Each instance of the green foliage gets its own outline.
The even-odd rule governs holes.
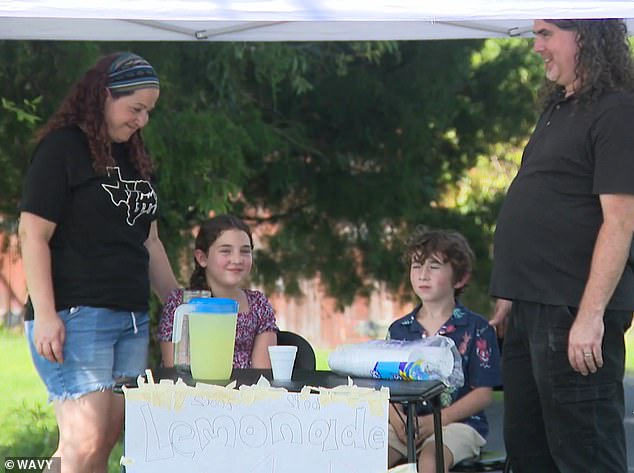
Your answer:
[[[1,99],[0,116],[0,204],[0,213],[14,220],[17,216],[19,199],[23,177],[27,167],[34,144],[32,140],[33,132],[53,110],[79,73],[87,68],[94,58],[97,47],[92,43],[57,43],[42,41],[38,42],[0,41],[0,49],[3,60],[0,66]]]
[[[190,228],[196,222],[205,217],[209,210],[225,211],[229,208],[231,197],[235,198],[239,193],[248,173],[244,156],[252,150],[253,146],[244,129],[224,114],[211,111],[191,111],[185,110],[157,116],[152,127],[148,129],[146,135],[148,146],[156,157],[160,191],[160,205],[163,222],[162,229],[163,236],[167,232],[177,233]]]
[[[30,125],[34,125],[42,119],[35,114],[38,106],[41,102],[42,97],[40,96],[32,100],[24,99],[21,106],[11,101],[1,97],[1,104],[3,109],[14,113],[18,122],[25,122]]]
[[[211,212],[231,212],[245,217],[252,226],[266,224],[276,229],[258,253],[257,279],[271,291],[283,287],[289,294],[299,294],[298,279],[320,275],[327,291],[345,306],[355,295],[368,293],[377,279],[398,292],[406,273],[400,261],[401,243],[414,225],[454,227],[468,236],[484,266],[474,285],[484,289],[495,208],[503,188],[471,184],[472,193],[465,197],[455,186],[469,170],[504,143],[517,147],[533,127],[535,90],[543,74],[526,41],[460,41],[284,43],[106,43],[0,42],[4,63],[0,66],[4,103],[0,111],[0,162],[4,171],[0,178],[1,212],[15,218],[21,182],[33,144],[29,140],[36,126],[52,112],[70,85],[101,53],[130,49],[148,58],[161,76],[161,98],[144,135],[156,162],[160,202],[160,232],[174,264],[191,242],[190,227]]]
[[[533,82],[515,80],[518,68],[533,72],[534,62],[527,58],[528,43],[518,41],[501,44],[496,52],[488,42],[459,41],[451,42],[403,42],[372,61],[355,53],[356,44],[319,44],[335,61],[324,59],[323,66],[311,75],[312,89],[297,97],[287,93],[285,102],[261,90],[257,102],[276,113],[263,116],[284,140],[282,148],[263,152],[252,165],[257,179],[250,179],[243,195],[249,207],[268,208],[281,231],[268,239],[268,254],[259,258],[259,275],[272,291],[274,282],[282,278],[286,292],[296,291],[298,278],[319,274],[328,292],[344,305],[355,295],[370,291],[373,279],[385,281],[395,290],[402,282],[405,273],[399,257],[402,242],[413,225],[451,226],[469,234],[481,260],[489,260],[490,227],[482,231],[480,212],[464,213],[457,209],[442,209],[438,204],[449,187],[499,140],[521,141],[530,129],[534,115]],[[483,271],[481,288],[489,276]]]

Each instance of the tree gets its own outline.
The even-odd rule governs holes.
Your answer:
[[[387,282],[396,292],[405,274],[400,257],[402,241],[414,224],[455,228],[468,235],[481,261],[489,260],[490,233],[483,231],[479,211],[465,213],[438,206],[448,187],[499,141],[516,142],[526,136],[534,120],[534,92],[540,74],[531,74],[537,65],[528,54],[528,42],[485,43],[477,41],[399,43],[397,50],[385,52],[377,58],[356,54],[357,44],[319,44],[320,57],[347,57],[345,61],[323,62],[307,76],[312,88],[299,96],[278,97],[262,88],[256,99],[268,113],[265,119],[283,139],[281,148],[260,146],[261,153],[248,166],[255,171],[244,189],[244,208],[267,208],[271,215],[264,220],[276,222],[280,229],[268,239],[268,251],[259,258],[258,267],[265,282],[281,277],[286,291],[295,292],[299,278],[319,274],[328,291],[344,305],[356,294],[370,291],[374,280]],[[489,279],[486,268],[479,281]]]
[[[174,262],[191,240],[190,228],[211,210],[232,212],[247,218],[251,224],[275,229],[257,256],[258,278],[272,291],[281,280],[286,292],[298,293],[298,279],[320,275],[326,289],[344,305],[356,295],[368,292],[375,280],[386,282],[397,291],[405,273],[400,262],[401,240],[414,224],[457,228],[468,236],[481,260],[487,259],[491,217],[484,219],[480,208],[467,212],[442,206],[445,193],[493,146],[502,142],[516,143],[527,135],[534,118],[535,62],[531,59],[526,40],[508,41],[451,41],[331,43],[118,43],[0,42],[0,50],[7,59],[0,67],[4,102],[0,125],[0,163],[4,170],[0,192],[3,213],[16,216],[21,180],[33,145],[29,140],[34,128],[53,110],[70,85],[101,53],[130,49],[144,56],[156,67],[161,79],[161,98],[144,136],[157,164],[162,236]]]
[[[60,43],[42,42],[0,41],[0,49],[3,60],[0,69],[0,81],[2,85],[0,92],[0,166],[0,212],[10,218],[16,218],[22,180],[34,145],[31,140],[33,132],[42,122],[42,118],[52,112],[54,104],[59,101],[66,90],[68,83],[76,78],[78,71],[84,69],[95,57],[96,47],[91,43]]]

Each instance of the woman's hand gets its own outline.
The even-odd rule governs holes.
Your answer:
[[[63,363],[63,349],[65,341],[65,326],[63,322],[57,314],[54,313],[49,315],[36,315],[34,322],[33,336],[36,349],[41,356],[52,362]]]
[[[24,268],[29,295],[32,302],[35,316],[33,331],[34,342],[37,352],[43,357],[52,362],[63,363],[63,348],[65,340],[65,325],[56,313],[51,266],[51,254],[49,243],[56,228],[56,223],[29,212],[22,212],[18,229]]]

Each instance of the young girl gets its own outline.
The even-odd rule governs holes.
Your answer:
[[[273,307],[262,292],[241,287],[252,269],[253,240],[249,227],[239,218],[229,215],[219,215],[206,221],[201,225],[196,239],[194,256],[195,268],[190,279],[190,290],[209,290],[213,297],[231,298],[239,302],[233,365],[236,368],[270,368],[268,346],[277,344],[277,329]],[[174,311],[183,301],[184,289],[176,289],[169,296],[164,306],[159,326],[159,336],[164,366],[169,367],[173,366],[173,348],[172,337]]]

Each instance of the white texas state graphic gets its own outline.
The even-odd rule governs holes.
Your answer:
[[[116,206],[125,205],[127,208],[127,217],[126,221],[128,225],[132,226],[138,217],[144,214],[153,215],[157,209],[157,195],[149,182],[145,180],[123,180],[121,176],[119,167],[107,167],[107,174],[114,184],[102,184],[102,186],[109,194],[114,205]]]

